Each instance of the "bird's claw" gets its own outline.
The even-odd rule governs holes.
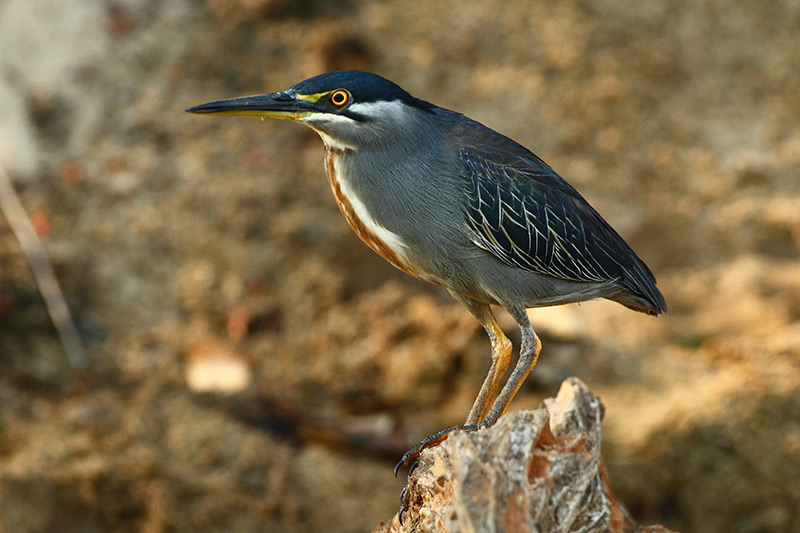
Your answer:
[[[422,451],[428,448],[436,446],[440,444],[448,437],[451,432],[458,431],[475,431],[484,427],[484,424],[474,424],[472,425],[459,425],[448,428],[426,438],[405,453],[399,462],[395,465],[394,472],[395,478],[401,468],[409,465],[411,461],[417,458]]]
[[[409,494],[410,480],[411,476],[418,466],[418,457],[423,450],[441,444],[453,431],[475,431],[487,427],[488,424],[480,423],[482,424],[464,425],[452,426],[426,438],[405,453],[394,469],[395,478],[402,467],[409,466],[408,476],[406,485],[402,491],[400,497],[401,503],[398,515],[400,525],[403,525],[403,515],[409,506]]]

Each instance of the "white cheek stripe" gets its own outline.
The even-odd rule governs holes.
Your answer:
[[[311,112],[310,114],[299,119],[302,122],[312,124],[316,122],[327,122],[331,123],[335,122],[339,122],[353,124],[354,120],[346,116],[334,113],[316,112]]]
[[[406,254],[407,246],[397,234],[380,225],[373,217],[355,192],[349,185],[346,175],[338,161],[334,161],[335,171],[335,178],[339,185],[342,195],[348,199],[353,210],[358,218],[367,228],[372,233],[387,245],[399,258],[406,259]]]
[[[330,113],[316,113],[297,120],[305,124],[313,129],[319,134],[326,146],[335,150],[343,151],[348,150],[355,150],[353,146],[336,139],[328,134],[317,126],[317,123],[323,124],[328,122],[328,124],[338,122],[350,124],[355,121],[347,117]]]

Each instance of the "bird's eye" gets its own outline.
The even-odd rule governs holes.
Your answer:
[[[344,90],[340,89],[333,92],[330,97],[330,100],[333,105],[341,107],[349,101],[350,97],[349,93]]]

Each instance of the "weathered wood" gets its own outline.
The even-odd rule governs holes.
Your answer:
[[[556,398],[545,400],[540,408],[533,411],[512,412],[504,416],[492,427],[481,431],[455,433],[440,445],[421,454],[418,468],[411,475],[409,483],[409,505],[400,524],[397,516],[375,529],[374,533],[403,532],[598,532],[669,532],[661,526],[637,526],[612,491],[600,457],[602,404],[578,378],[569,378],[562,385]]]

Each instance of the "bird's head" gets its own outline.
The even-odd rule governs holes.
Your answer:
[[[215,115],[250,115],[289,119],[306,124],[318,132],[329,147],[356,150],[369,145],[389,141],[395,136],[413,135],[413,129],[420,112],[429,111],[434,105],[415,98],[394,83],[377,75],[361,71],[347,70],[328,73],[305,80],[282,92],[234,98],[211,102],[187,109],[191,113]]]

